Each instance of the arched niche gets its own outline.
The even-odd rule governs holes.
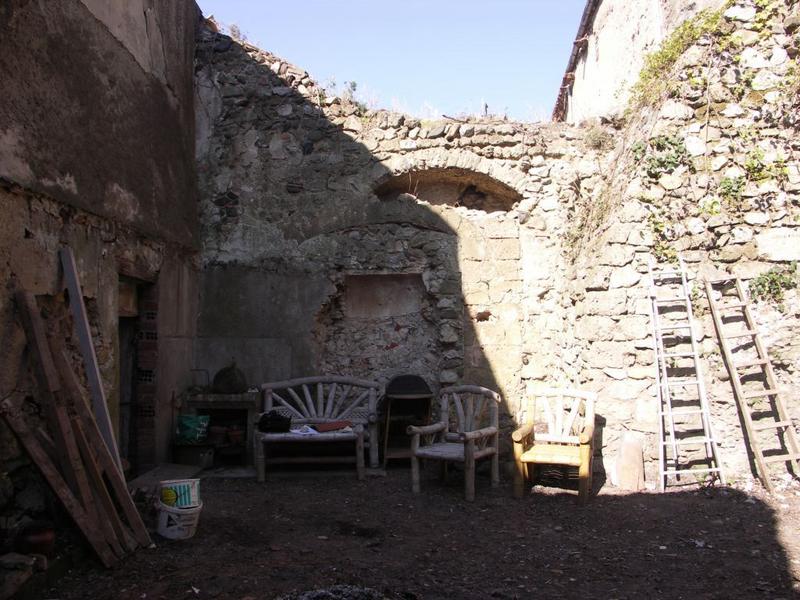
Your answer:
[[[381,200],[392,201],[404,194],[409,194],[421,201],[434,205],[446,205],[471,209],[485,212],[508,211],[523,198],[517,191],[505,184],[487,175],[465,169],[455,168],[433,168],[413,171],[393,176],[376,186],[375,193]]]

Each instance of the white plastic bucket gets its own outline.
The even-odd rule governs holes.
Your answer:
[[[182,479],[178,480],[166,480],[159,483],[159,500],[166,505],[182,508],[191,508],[201,505],[199,490],[200,479]]]
[[[202,510],[202,501],[198,506],[190,508],[181,508],[169,506],[159,501],[157,501],[157,507],[159,512],[158,517],[158,525],[157,530],[160,535],[166,538],[175,540],[182,539],[187,539],[194,536],[199,521],[199,517]]]

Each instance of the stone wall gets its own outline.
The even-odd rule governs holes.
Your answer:
[[[575,377],[601,392],[601,411],[607,419],[604,455],[614,457],[618,436],[625,431],[639,432],[646,441],[650,480],[655,479],[657,415],[653,349],[649,320],[647,256],[652,254],[665,263],[680,255],[687,264],[691,278],[707,388],[724,464],[732,479],[750,476],[740,422],[727,372],[724,368],[702,281],[732,275],[751,281],[762,273],[786,271],[800,258],[800,147],[797,142],[798,3],[771,3],[765,7],[744,1],[729,7],[712,35],[703,36],[679,58],[670,77],[669,98],[633,106],[631,119],[620,133],[621,148],[606,194],[582,200],[571,293],[576,310],[575,342],[584,350],[571,367]],[[783,303],[760,301],[754,310],[796,424],[800,413],[796,391],[800,385],[799,300],[797,289],[787,289]]]
[[[576,45],[577,54],[575,63],[570,66],[574,79],[569,81],[570,89],[566,99],[566,122],[577,123],[587,119],[617,115],[626,107],[630,96],[629,88],[635,82],[644,62],[645,55],[656,49],[664,38],[677,26],[703,9],[716,9],[723,0],[639,0],[635,2],[618,2],[601,0],[593,18],[585,31],[580,31]]]
[[[369,111],[346,99],[329,97],[301,70],[273,55],[209,32],[199,46],[198,141],[203,220],[203,266],[200,321],[195,353],[197,365],[216,370],[229,355],[243,362],[250,382],[333,370],[384,381],[398,372],[416,371],[436,385],[466,380],[496,387],[505,395],[507,427],[511,425],[526,389],[537,384],[572,384],[600,391],[597,468],[612,469],[622,433],[632,431],[644,441],[650,483],[655,482],[657,411],[646,257],[653,255],[663,262],[680,256],[688,263],[700,325],[706,381],[726,469],[736,478],[749,475],[739,421],[698,280],[726,272],[749,279],[796,259],[797,187],[796,107],[791,107],[796,48],[796,4],[758,9],[745,2],[726,13],[713,40],[703,36],[678,60],[668,98],[636,105],[618,131],[592,123],[580,127],[473,120],[424,121],[384,111]],[[788,289],[782,313],[767,303],[757,305],[781,380],[793,390],[797,385],[797,292]],[[720,196],[737,176],[745,177],[736,202]],[[755,157],[774,177],[755,181],[751,173]],[[663,7],[670,27],[678,22],[681,8],[673,2]],[[227,300],[229,309],[222,315],[214,307]]]
[[[192,1],[109,4],[70,0],[56,3],[10,2],[0,5],[0,36],[3,40],[0,68],[5,93],[0,96],[0,203],[4,215],[0,229],[0,276],[5,283],[0,299],[3,363],[0,373],[0,398],[12,400],[31,420],[38,416],[37,392],[30,371],[25,338],[13,296],[19,288],[35,294],[51,328],[74,349],[74,330],[65,306],[64,287],[57,252],[68,244],[75,254],[112,419],[121,422],[119,319],[137,308],[137,291],[121,299],[119,288],[139,290],[138,367],[125,389],[134,394],[132,407],[136,439],[127,456],[140,470],[168,457],[173,395],[187,386],[196,311],[195,260],[197,228],[193,133],[192,63],[197,10]],[[0,545],[13,528],[47,508],[38,475],[4,423],[0,425]],[[82,374],[77,352],[74,367]]]
[[[563,294],[567,265],[562,247],[571,208],[577,193],[599,189],[611,149],[609,135],[597,127],[590,142],[584,141],[585,132],[574,128],[484,120],[430,122],[384,111],[369,111],[344,98],[328,97],[303,71],[266,52],[208,31],[198,47],[198,139],[203,251],[200,318],[195,353],[197,366],[213,372],[234,356],[251,383],[330,370],[385,381],[396,373],[416,372],[435,385],[469,380],[502,390],[512,418],[527,381],[549,379],[561,368],[560,343],[569,302]],[[367,310],[349,287],[364,275],[372,278],[374,305]],[[402,288],[392,302],[391,281],[399,275],[416,276],[419,283]]]

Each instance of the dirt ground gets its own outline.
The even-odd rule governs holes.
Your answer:
[[[426,470],[421,495],[412,495],[408,470],[391,468],[386,477],[371,477],[360,483],[352,473],[277,475],[265,485],[250,479],[203,479],[200,490],[205,504],[196,537],[181,542],[157,538],[157,548],[139,551],[114,572],[90,565],[67,574],[48,595],[63,600],[83,598],[124,600],[204,598],[248,600],[272,599],[288,593],[345,584],[371,587],[391,599],[584,598],[800,598],[800,488],[795,481],[771,498],[759,491],[748,494],[731,488],[623,495],[606,486],[582,509],[571,491],[538,487],[524,500],[515,500],[507,477],[498,489],[490,489],[487,476],[478,477],[476,502],[465,503],[458,472],[442,485],[433,469]]]

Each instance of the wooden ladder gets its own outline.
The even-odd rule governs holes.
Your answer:
[[[732,382],[735,397],[746,432],[746,440],[762,483],[769,492],[774,491],[766,465],[782,462],[793,464],[794,474],[800,476],[800,447],[795,429],[778,389],[774,371],[766,350],[755,324],[746,292],[740,279],[735,278],[706,281],[705,287],[724,361]],[[750,352],[751,356],[738,362],[734,361],[734,352],[738,349],[741,355]],[[762,450],[762,442],[779,443],[779,448],[770,447]],[[722,292],[720,304],[714,297],[716,292]],[[724,290],[732,288],[734,294],[725,296]]]
[[[659,396],[659,471],[661,492],[665,490],[670,477],[680,481],[682,475],[716,476],[724,484],[725,480],[711,423],[711,418],[700,361],[690,295],[684,262],[679,258],[677,267],[671,265],[660,270],[651,257],[648,263],[650,279],[651,316],[656,358],[656,379]],[[705,456],[698,457],[697,452],[704,448]],[[681,351],[674,350],[683,346]]]

